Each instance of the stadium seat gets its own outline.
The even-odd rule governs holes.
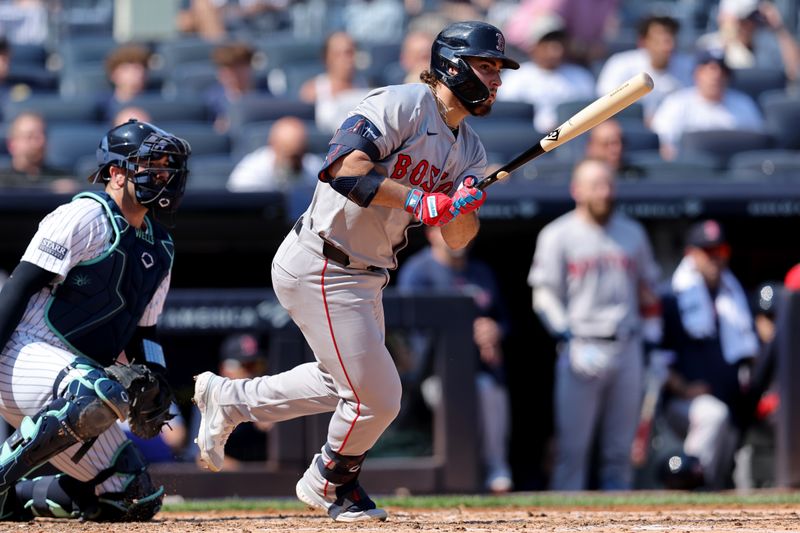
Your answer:
[[[92,36],[80,37],[74,36],[68,39],[63,40],[55,51],[55,55],[60,61],[60,67],[65,70],[69,70],[77,66],[91,64],[97,66],[102,66],[107,55],[120,45],[110,36]]]
[[[101,140],[108,130],[107,125],[86,123],[72,123],[68,124],[57,124],[47,129],[47,146],[45,158],[48,164],[69,171],[77,171],[76,164],[84,156],[94,155]]]
[[[25,111],[32,111],[42,115],[49,124],[61,122],[89,122],[98,120],[99,116],[96,101],[92,98],[62,98],[58,95],[46,94],[33,94],[26,99],[19,101],[8,101],[3,104],[3,118],[5,122],[10,122],[19,114]]]
[[[399,60],[401,43],[371,43],[368,45],[359,45],[359,55],[357,58],[357,63],[362,74],[376,87],[383,78],[383,73],[386,66]],[[358,59],[362,59],[365,64],[361,65]]]
[[[17,64],[12,61],[7,76],[5,80],[5,84],[10,87],[20,83],[29,86],[33,91],[48,92],[54,92],[58,89],[59,83],[58,75],[42,66],[29,64]]]
[[[302,63],[322,63],[323,39],[306,39],[280,33],[275,33],[257,41],[253,44],[264,56],[265,68],[270,69],[287,65]]]
[[[189,63],[177,65],[164,74],[166,75],[163,90],[163,94],[171,96],[179,96],[187,93],[201,95],[217,83],[216,70],[215,66],[209,63]]]
[[[628,123],[623,123],[623,143],[625,152],[627,153],[644,150],[659,150],[660,143],[658,135],[642,124]],[[585,135],[589,135],[588,131]]]
[[[556,106],[557,123],[561,124],[567,120],[579,111],[594,101],[594,99],[581,99],[561,103]],[[635,102],[615,115],[616,119],[622,122],[634,122],[643,123],[644,113],[642,103]]]
[[[289,64],[270,69],[267,74],[268,84],[272,92],[277,96],[294,99],[298,98],[301,86],[308,80],[319,74],[324,72],[324,65],[317,61],[308,61],[303,63]]]
[[[556,158],[551,154],[546,154],[526,164],[514,172],[511,176],[513,180],[534,180],[538,182],[557,182],[561,181],[566,182],[570,180],[574,165],[571,161]]]
[[[106,94],[111,92],[112,86],[108,79],[104,66],[97,64],[76,65],[67,69],[62,69],[59,78],[59,92],[62,97],[69,98],[73,97]],[[152,92],[160,92],[164,81],[163,73],[150,70],[145,90]]]
[[[101,65],[96,64],[94,65],[80,65],[72,67],[68,69],[62,69],[59,80],[59,92],[62,97],[67,98],[72,98],[80,96],[84,96],[106,94],[111,92],[112,86],[107,77],[105,70]]]
[[[517,121],[484,119],[486,120],[471,120],[469,124],[476,132],[480,138],[487,152],[502,154],[509,160],[530,148],[541,139],[542,135],[533,128],[532,123]]]
[[[159,94],[141,94],[130,101],[125,105],[140,107],[149,113],[155,122],[176,121],[204,121],[209,120],[209,113],[205,101],[199,96],[182,94],[173,99],[167,99]]]
[[[44,46],[35,44],[13,44],[10,49],[11,51],[11,64],[12,68],[16,66],[37,67],[44,68],[47,60],[48,53]]]
[[[734,154],[729,161],[729,172],[732,178],[746,180],[754,179],[761,180],[766,178],[771,179],[789,179],[800,180],[800,150],[785,150],[775,149],[773,150],[752,150]]]
[[[733,89],[743,92],[758,102],[760,95],[768,91],[784,89],[787,82],[785,74],[782,69],[774,68],[754,68],[733,69],[729,85]]]
[[[231,104],[229,111],[230,127],[234,130],[239,128],[248,123],[274,120],[286,116],[294,116],[306,120],[314,120],[314,105],[292,99],[280,98],[258,95],[251,95]]]
[[[231,172],[235,166],[235,161],[228,156],[220,155],[204,155],[197,156],[193,154],[189,159],[189,178],[187,182],[187,190],[191,191],[196,190],[224,190]]]
[[[775,138],[777,147],[788,149],[800,149],[800,128],[797,127],[800,122],[800,98],[782,91],[772,91],[761,95],[759,102],[763,110],[767,129]]]
[[[246,124],[242,128],[235,130],[232,136],[232,157],[237,161],[249,153],[265,145],[267,141],[270,129],[274,121],[264,121]],[[308,152],[322,156],[326,154],[331,135],[327,132],[323,132],[317,129],[313,121],[306,121],[306,126],[308,138]]]
[[[496,101],[492,106],[491,114],[485,120],[494,120],[498,119],[507,120],[518,120],[532,125],[535,112],[533,104],[524,102],[502,101]]]
[[[715,158],[720,168],[724,168],[727,164],[729,158],[734,154],[748,150],[757,150],[771,148],[774,142],[773,137],[767,133],[737,130],[705,130],[701,131],[686,132],[681,136],[680,145],[680,159],[687,155],[697,152],[705,153]]]
[[[672,161],[663,160],[658,150],[642,150],[632,152],[628,155],[627,160],[629,164],[642,168],[644,172],[643,178],[650,180],[679,181],[695,181],[720,177],[717,159],[706,154],[696,153],[681,155],[679,159]]]
[[[192,150],[192,157],[199,156],[214,156],[225,155],[226,157],[230,154],[231,144],[230,137],[226,134],[221,134],[216,131],[211,123],[207,122],[173,121],[156,121],[158,126],[175,135],[185,139],[190,143]]]
[[[156,57],[155,62],[158,69],[168,73],[174,68],[179,65],[191,63],[200,63],[211,64],[211,54],[214,49],[219,43],[197,38],[190,37],[171,41],[164,41],[158,44],[155,50]]]

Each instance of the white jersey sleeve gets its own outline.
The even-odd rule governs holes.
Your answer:
[[[138,325],[144,327],[152,326],[156,325],[158,319],[162,313],[171,282],[171,272],[166,276],[157,289],[151,300],[148,304],[143,313]]]
[[[81,198],[59,207],[49,214],[40,222],[39,227],[23,255],[22,260],[31,263],[56,274],[59,282],[63,280],[70,269],[79,263],[99,256],[110,244],[112,239],[112,231],[105,208],[98,202],[89,198]]]

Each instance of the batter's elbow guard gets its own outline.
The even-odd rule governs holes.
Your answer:
[[[385,178],[373,171],[363,176],[342,176],[334,178],[328,182],[333,189],[361,207],[368,207],[374,198],[380,186]]]

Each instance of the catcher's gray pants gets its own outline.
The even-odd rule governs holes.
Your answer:
[[[70,352],[42,342],[26,342],[20,335],[14,334],[0,356],[0,416],[13,426],[17,428],[25,416],[33,416],[53,401],[53,384],[62,370],[75,360],[75,356]],[[50,459],[50,463],[61,471],[81,481],[88,481],[112,464],[112,459],[120,445],[128,439],[118,424],[114,424],[99,436],[86,454],[77,464],[72,461],[72,457],[83,444],[77,443]],[[112,476],[97,487],[96,493],[123,491],[123,478]],[[59,392],[63,390],[70,381],[82,375],[83,371],[72,368],[60,383]]]
[[[723,402],[710,394],[704,394],[690,400],[680,399],[671,399],[666,406],[666,415],[671,427],[684,437],[683,449],[686,454],[697,457],[703,467],[705,483],[708,488],[719,490],[726,488],[734,463],[734,458],[738,441],[738,432],[731,422],[729,407]]]
[[[598,341],[606,344],[601,348],[610,350],[612,356],[606,369],[591,377],[576,373],[570,364],[566,349],[562,350],[556,363],[555,403],[556,461],[551,483],[552,489],[568,491],[586,490],[593,437],[597,428],[599,444],[599,481],[601,490],[625,490],[630,488],[632,479],[632,468],[630,460],[631,447],[639,419],[643,377],[642,344],[638,336],[629,340],[616,342]]]
[[[222,386],[220,402],[226,416],[236,423],[247,421],[276,422],[301,416],[334,411],[328,429],[327,443],[334,452],[348,456],[361,455],[370,449],[400,411],[401,385],[395,364],[385,345],[385,338],[382,291],[389,279],[386,271],[345,268],[325,258],[321,252],[322,241],[304,228],[299,235],[291,231],[278,250],[272,264],[273,287],[280,301],[304,335],[316,358],[316,362],[303,364],[283,373],[246,380],[226,380]]]

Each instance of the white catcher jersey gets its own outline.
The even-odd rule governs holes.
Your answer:
[[[72,268],[82,262],[94,259],[110,248],[114,234],[105,209],[98,201],[88,198],[80,198],[58,207],[40,222],[39,227],[23,255],[22,260],[31,263],[56,274],[56,282],[61,282]],[[68,351],[68,347],[51,331],[45,321],[44,310],[53,286],[47,286],[31,298],[21,320],[12,337],[17,342],[10,342],[7,346],[42,341]],[[139,322],[141,326],[154,326],[163,308],[170,281],[169,273],[160,285]]]
[[[641,327],[639,309],[639,282],[654,289],[661,271],[654,259],[646,233],[640,224],[621,213],[614,213],[604,228],[586,221],[571,210],[544,227],[538,237],[533,261],[527,281],[533,287],[546,286],[559,296],[566,309],[570,330],[577,336],[606,337],[638,331]]]
[[[377,172],[392,180],[428,192],[437,192],[452,195],[467,176],[483,177],[487,164],[485,151],[477,135],[466,122],[462,122],[456,137],[440,116],[434,95],[428,85],[417,83],[384,87],[372,91],[348,116],[362,115],[378,129],[370,139],[379,149],[380,157],[375,163]],[[317,186],[311,203],[303,218],[309,228],[347,253],[353,262],[387,268],[396,267],[396,252],[405,245],[407,228],[415,219],[404,210],[378,206],[360,207],[337,192],[328,183],[320,182]]]

